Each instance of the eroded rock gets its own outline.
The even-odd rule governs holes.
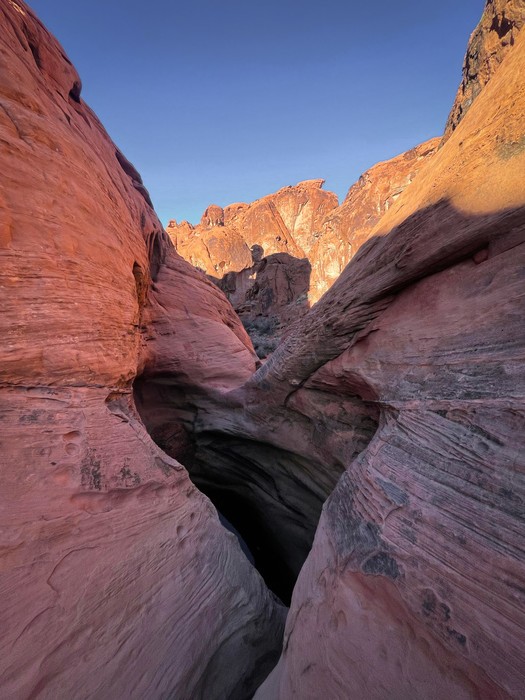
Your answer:
[[[487,0],[481,20],[471,36],[464,61],[462,81],[458,89],[455,101],[446,124],[444,140],[448,138],[471,107],[477,97],[494,74],[509,51],[514,45],[518,34],[525,22],[525,5],[523,0]]]
[[[380,408],[379,428],[367,447],[347,464],[345,473],[324,507],[314,544],[294,591],[281,662],[256,695],[257,699],[334,697],[520,698],[524,681],[524,570],[522,554],[525,489],[523,470],[525,409],[523,272],[525,260],[525,151],[519,147],[523,132],[525,36],[519,36],[511,52],[442,149],[430,159],[413,183],[386,214],[340,278],[302,322],[302,332],[288,337],[250,382],[254,395],[277,396],[291,408],[305,390],[316,389],[341,394],[357,392]]]
[[[252,374],[256,359],[248,337],[222,293],[176,254],[153,210],[139,174],[114,145],[80,95],[80,79],[61,49],[23,2],[9,0],[0,4],[0,152],[2,187],[0,216],[2,312],[0,411],[2,491],[0,501],[2,572],[0,695],[7,698],[81,698],[156,697],[199,698],[250,697],[278,650],[284,613],[229,533],[220,524],[215,509],[190,481],[183,466],[156,447],[135,410],[131,386],[138,374],[156,378],[168,372],[194,387],[233,388]]]

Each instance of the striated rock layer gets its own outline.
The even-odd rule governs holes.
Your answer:
[[[0,239],[3,343],[0,352],[0,450],[2,489],[0,496],[1,604],[0,696],[7,698],[249,698],[278,653],[284,613],[241,551],[235,537],[224,530],[212,505],[191,483],[184,468],[158,448],[147,433],[134,406],[132,383],[139,374],[153,378],[169,374],[182,384],[220,391],[242,384],[254,371],[256,358],[247,335],[221,292],[175,253],[154,212],[139,175],[109,139],[97,119],[82,100],[80,79],[61,48],[22,1],[6,0],[0,4]],[[182,428],[171,437],[176,444],[185,442]]]
[[[294,591],[280,663],[256,695],[257,700],[337,698],[521,698],[525,681],[525,570],[523,552],[525,485],[525,324],[525,183],[524,179],[525,39],[523,33],[453,134],[376,226],[373,237],[361,248],[338,281],[304,319],[300,333],[291,333],[243,390],[255,422],[263,419],[263,404],[276,403],[298,411],[312,415],[318,395],[328,396],[331,412],[341,411],[343,399],[358,395],[379,409],[379,427],[366,448],[354,460],[347,459],[343,476],[324,506],[312,549]]]
[[[444,145],[425,144],[398,163],[404,175],[356,189],[346,215],[368,226],[361,246],[336,282],[289,332],[260,369],[248,337],[220,290],[176,254],[153,212],[138,173],[110,141],[80,97],[80,80],[60,50],[22,2],[1,4],[0,149],[3,182],[0,228],[4,322],[0,388],[3,490],[0,496],[2,624],[1,689],[5,697],[71,697],[248,698],[274,664],[284,613],[219,520],[209,501],[193,487],[179,459],[245,538],[265,579],[284,599],[293,594],[280,661],[256,693],[257,699],[468,698],[520,699],[525,682],[525,571],[523,555],[525,420],[525,185],[524,181],[525,35],[516,34],[514,46]],[[246,205],[208,208],[201,226],[217,232],[252,216],[254,232],[267,220],[310,256],[318,228],[302,228],[294,193],[283,192],[292,203],[277,216],[269,202],[249,213]],[[264,242],[239,240],[246,265],[264,273],[249,247]],[[373,223],[357,211],[361,191],[365,208],[380,199]],[[263,256],[296,256],[297,250],[267,248]],[[318,182],[303,187],[321,192]]]
[[[309,307],[308,295],[310,286],[311,264],[307,258],[320,232],[325,216],[338,205],[336,194],[322,190],[324,180],[308,180],[293,186],[286,187],[251,204],[237,203],[223,209],[216,205],[210,205],[202,216],[200,224],[195,227],[185,221],[178,224],[173,219],[166,229],[179,253],[193,265],[206,272],[225,293],[240,317],[251,338],[260,357],[264,357],[272,351],[289,323],[303,316]]]

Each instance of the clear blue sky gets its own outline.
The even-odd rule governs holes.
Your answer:
[[[372,2],[345,0],[260,0],[42,0],[29,0],[31,6],[62,44],[83,79],[83,97],[98,114],[112,138],[141,173],[161,219],[198,220],[207,205],[249,201],[304,179],[325,177],[327,187],[342,197],[363,170],[442,132],[460,80],[462,61],[469,36],[481,16],[485,0],[376,0]]]

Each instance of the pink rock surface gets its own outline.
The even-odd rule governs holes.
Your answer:
[[[303,320],[301,337],[291,334],[250,382],[253,393],[305,410],[304,392],[332,392],[332,397],[357,395],[380,408],[379,428],[367,447],[353,459],[324,507],[313,547],[295,588],[280,663],[257,694],[256,699],[320,698],[521,698],[525,681],[523,520],[525,432],[525,355],[523,275],[525,260],[525,150],[523,143],[525,36],[520,35],[499,69],[442,149],[431,158],[412,184],[380,221],[373,234],[332,288]]]
[[[235,537],[224,530],[212,505],[191,483],[184,468],[155,446],[135,411],[131,383],[141,371],[154,377],[170,371],[192,387],[233,388],[247,379],[256,366],[250,341],[222,293],[176,254],[151,207],[149,197],[135,169],[116,148],[80,96],[80,79],[61,49],[23,2],[8,0],[0,4],[0,166],[1,178],[0,239],[3,343],[0,352],[0,403],[2,492],[0,496],[1,606],[0,696],[7,698],[96,698],[152,697],[203,698],[246,697],[255,687],[279,644],[283,612],[241,552]]]
[[[193,477],[247,523],[268,580],[289,589],[307,554],[322,510],[313,546],[295,587],[281,660],[255,696],[259,699],[495,698],[519,700],[525,683],[525,575],[523,541],[525,389],[524,362],[525,187],[524,183],[525,37],[517,33],[514,45],[443,147],[428,158],[395,202],[392,180],[378,188],[383,208],[363,244],[333,286],[288,334],[259,371],[249,339],[222,293],[174,252],[155,215],[140,178],[81,100],[79,79],[60,49],[20,1],[1,4],[0,52],[10,70],[0,70],[0,156],[3,187],[0,226],[3,302],[0,407],[3,488],[0,496],[1,694],[9,698],[114,697],[248,698],[273,662],[284,614],[175,456],[187,455]],[[264,254],[296,255],[288,246],[312,250],[313,213],[329,202],[318,181],[279,191],[271,202],[208,209],[203,226],[226,240],[242,218],[271,231]],[[302,190],[320,198],[318,207],[302,204]]]

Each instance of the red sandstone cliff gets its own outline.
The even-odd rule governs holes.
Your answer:
[[[187,222],[170,222],[167,231],[179,252],[184,258],[210,275],[225,293],[248,330],[260,357],[264,357],[274,350],[283,332],[329,289],[361,246],[371,236],[375,226],[438,148],[441,139],[435,138],[390,160],[376,165],[364,173],[350,189],[343,203],[338,207],[335,194],[321,190],[322,180],[307,181],[281,190],[249,205],[241,204],[232,205],[224,210],[214,205],[209,207],[196,228]]]
[[[309,307],[311,264],[308,259],[326,217],[337,205],[337,195],[323,190],[324,180],[308,180],[291,187],[286,187],[251,204],[237,203],[223,209],[214,204],[208,207],[197,227],[185,222],[170,221],[167,231],[177,250],[186,260],[209,275],[225,293],[248,330],[260,357],[264,357],[274,349],[281,335],[291,322],[301,317]]]
[[[312,268],[309,297],[312,303],[316,301],[330,288],[359,249],[371,236],[376,225],[383,215],[394,203],[437,149],[441,139],[432,139],[390,160],[376,165],[364,173],[350,189],[343,203],[329,214],[323,223],[321,232],[309,255]]]
[[[426,697],[431,698],[521,698],[525,681],[523,525],[525,432],[524,319],[525,220],[524,141],[525,85],[525,37],[522,33],[494,76],[441,150],[427,163],[413,183],[386,214],[341,277],[303,321],[301,334],[286,339],[250,383],[260,405],[276,396],[281,386],[284,405],[318,422],[327,413],[341,416],[342,401],[360,398],[380,411],[379,426],[366,450],[344,461],[345,473],[324,506],[314,544],[294,591],[280,664],[255,697],[281,699]],[[343,445],[332,439],[336,457],[344,456]]]

